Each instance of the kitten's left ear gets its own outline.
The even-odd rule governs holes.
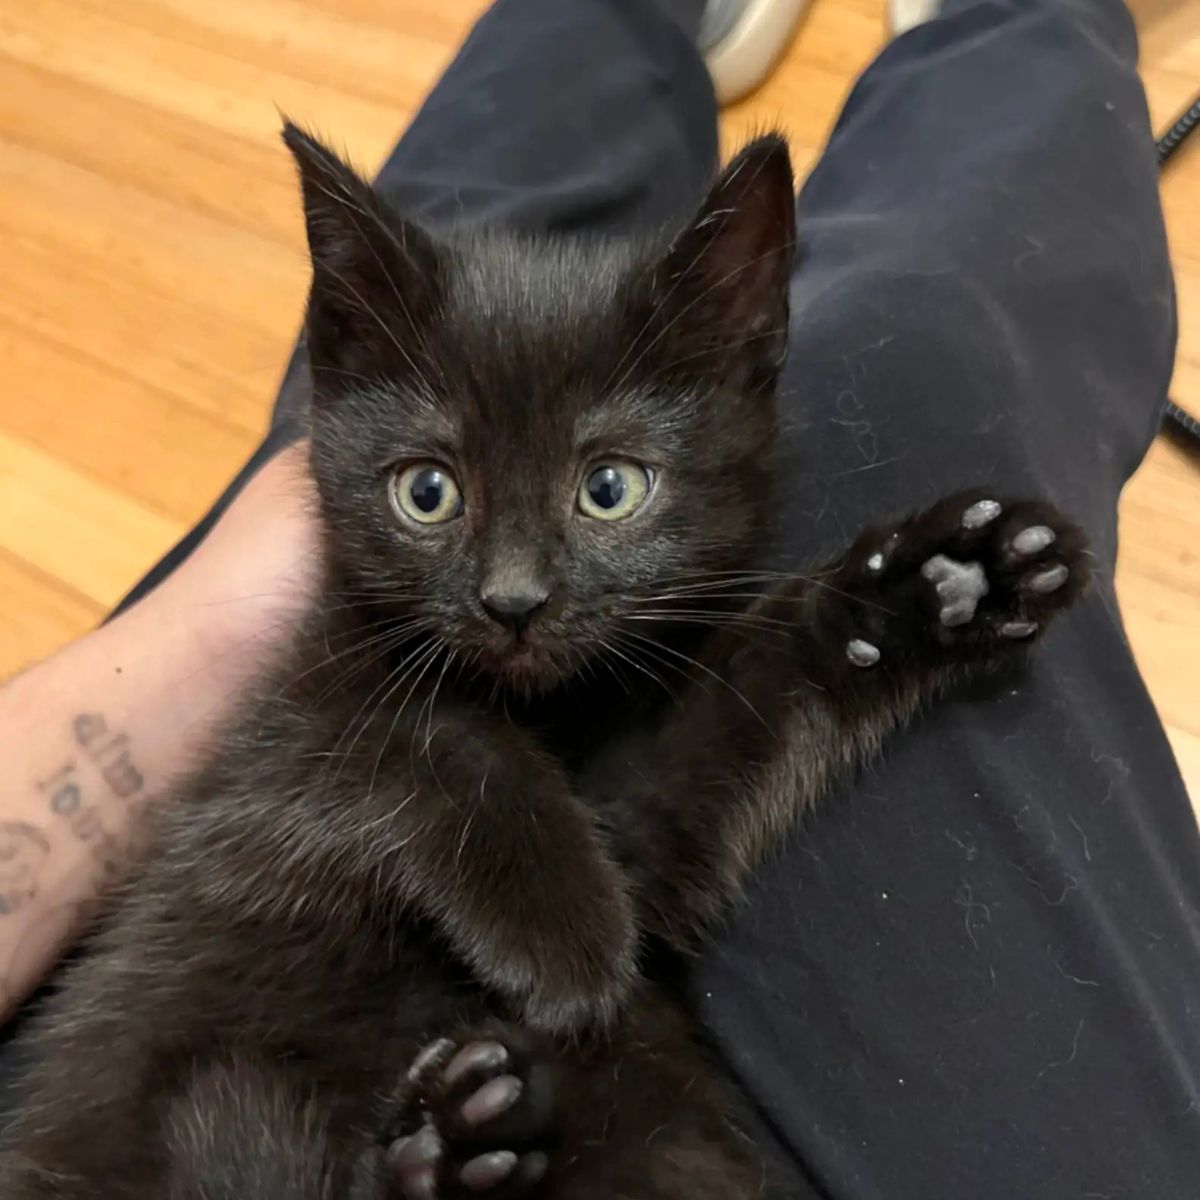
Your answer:
[[[436,314],[442,274],[441,255],[429,235],[385,208],[369,184],[331,150],[290,122],[284,122],[283,139],[294,156],[299,172],[313,273],[306,322],[306,338],[317,397],[345,389],[345,380],[355,375],[394,378],[419,369],[418,360],[424,344],[421,327]]]
[[[682,333],[708,350],[716,363],[727,366],[740,364],[754,374],[774,374],[787,351],[788,289],[796,236],[794,183],[788,148],[783,136],[773,133],[750,142],[722,171],[696,217],[675,239],[658,270],[658,288],[668,319],[683,327]]]

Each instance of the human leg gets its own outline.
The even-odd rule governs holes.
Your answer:
[[[1200,986],[1200,841],[1181,780],[1121,629],[1113,591],[1117,498],[1156,430],[1171,365],[1175,322],[1153,153],[1128,13],[1110,0],[952,1],[939,19],[890,45],[857,87],[799,202],[804,250],[794,282],[790,357],[783,384],[786,439],[780,556],[795,565],[884,513],[909,510],[965,484],[1049,497],[1084,524],[1093,538],[1097,572],[1090,597],[1036,651],[1027,677],[943,706],[890,746],[883,763],[814,814],[695,980],[695,1000],[770,1125],[830,1197],[1186,1196],[1200,1175],[1200,1049],[1190,1008]]]

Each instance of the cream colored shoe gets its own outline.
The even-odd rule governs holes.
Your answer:
[[[898,36],[919,25],[928,22],[938,15],[941,7],[941,0],[889,0],[889,13],[892,36]]]
[[[807,6],[808,0],[708,0],[698,38],[720,105],[730,104],[753,91],[767,78],[787,47]]]

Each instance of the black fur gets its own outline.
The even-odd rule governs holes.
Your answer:
[[[314,268],[307,334],[315,384],[312,451],[327,558],[322,602],[285,662],[229,729],[218,758],[162,810],[153,851],[43,1021],[25,1108],[0,1160],[4,1199],[317,1200],[546,1193],[570,1198],[758,1196],[763,1178],[758,1154],[733,1126],[736,1098],[706,1061],[657,964],[696,945],[795,816],[954,678],[1009,662],[1083,586],[1082,536],[1047,506],[1015,501],[969,528],[962,516],[982,495],[955,496],[910,521],[869,533],[815,576],[771,577],[752,570],[770,498],[775,380],[785,348],[793,231],[792,173],[781,138],[755,141],[720,176],[703,208],[675,237],[645,244],[525,239],[489,231],[441,239],[398,216],[329,151],[290,125],[284,135],[299,164]],[[388,495],[398,470],[427,460],[455,475],[465,501],[460,517],[429,527],[396,515]],[[654,474],[650,499],[623,522],[584,517],[575,496],[595,463],[637,462]],[[989,590],[952,626],[925,564],[938,555],[979,566]],[[488,616],[481,595],[536,596],[539,605],[523,635]],[[879,654],[875,665],[854,665],[846,649],[859,639]],[[1054,540],[1023,551],[1015,537],[1044,526]]]

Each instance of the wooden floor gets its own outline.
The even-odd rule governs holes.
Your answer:
[[[363,166],[377,165],[481,9],[479,0],[39,0],[5,5],[0,17],[0,259],[6,279],[0,303],[0,678],[90,627],[152,561],[201,513],[255,443],[299,317],[306,273],[292,169],[277,138],[280,108],[337,136]],[[1122,511],[1121,595],[1129,633],[1192,786],[1200,795],[1200,468],[1161,442],[1128,491]],[[723,129],[731,142],[767,122],[790,129],[801,170],[812,162],[849,84],[884,41],[883,0],[816,0],[782,68],[756,97],[727,113]],[[1200,144],[1187,148],[1163,186],[1183,314],[1175,397],[1200,413]],[[1161,127],[1200,87],[1200,2],[1140,0],[1144,68],[1154,120]]]

